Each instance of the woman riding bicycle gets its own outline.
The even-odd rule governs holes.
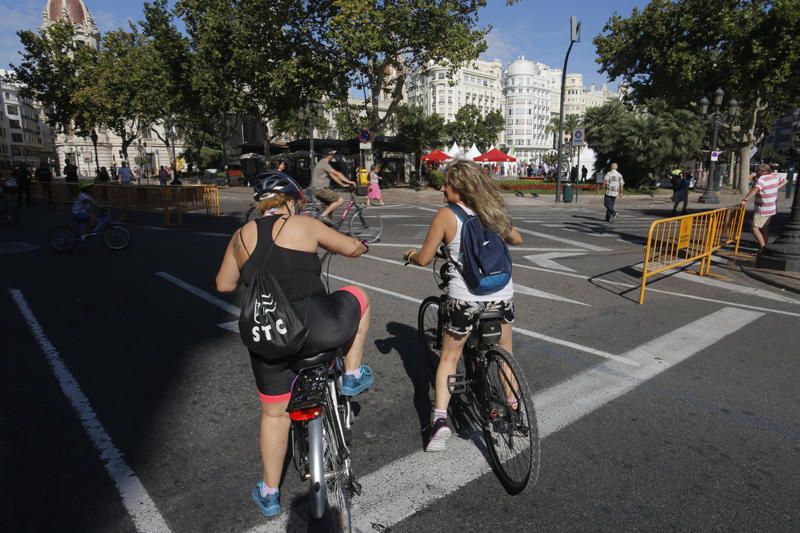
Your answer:
[[[499,346],[512,353],[512,325],[514,318],[513,293],[513,281],[509,280],[503,288],[491,294],[476,294],[470,290],[458,270],[452,266],[449,270],[450,280],[448,287],[447,310],[440,361],[435,376],[435,403],[432,411],[429,438],[426,451],[443,451],[451,434],[447,421],[447,411],[451,395],[448,388],[448,376],[454,375],[476,313],[486,310],[502,310],[504,318]],[[502,198],[492,179],[483,173],[478,165],[467,161],[459,161],[450,165],[445,174],[442,189],[446,203],[459,205],[469,215],[477,215],[484,227],[500,234],[506,243],[514,245],[523,243],[521,236],[513,227]],[[462,222],[451,209],[446,207],[440,209],[435,215],[421,250],[407,250],[403,259],[414,264],[425,266],[433,260],[441,243],[445,244],[455,261],[460,256]]]
[[[342,347],[347,349],[342,394],[355,396],[373,384],[372,369],[361,364],[370,315],[370,302],[364,290],[353,286],[347,286],[328,294],[321,280],[321,262],[317,253],[319,248],[348,257],[358,257],[369,249],[364,243],[331,229],[311,217],[297,216],[304,201],[302,190],[289,175],[275,171],[267,171],[255,177],[255,198],[264,217],[245,224],[234,233],[229,243],[216,279],[217,291],[234,292],[241,280],[250,281],[260,269],[272,274],[310,331],[306,344],[300,353],[268,364],[257,354],[250,352],[250,360],[262,404],[260,445],[263,467],[263,478],[251,491],[252,498],[265,516],[274,516],[280,513],[279,485],[286,452],[291,421],[286,411],[296,373],[290,366],[299,359]]]

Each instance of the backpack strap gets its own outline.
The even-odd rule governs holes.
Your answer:
[[[448,203],[447,207],[457,216],[459,220],[461,220],[462,224],[475,215],[470,215],[459,205],[455,203]]]

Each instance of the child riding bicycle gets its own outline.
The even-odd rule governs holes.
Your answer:
[[[102,209],[95,201],[93,197],[89,194],[94,183],[90,181],[84,181],[79,184],[79,193],[72,206],[72,216],[81,228],[81,232],[85,234],[90,234],[94,230],[97,217],[97,213]]]

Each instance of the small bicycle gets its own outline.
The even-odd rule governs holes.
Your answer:
[[[501,335],[502,311],[485,311],[476,314],[471,332],[464,349],[457,373],[448,377],[448,387],[451,393],[462,397],[481,427],[488,450],[492,469],[507,492],[513,495],[523,491],[531,479],[536,482],[540,465],[540,445],[536,415],[532,395],[524,375],[513,355],[496,345]],[[434,276],[443,295],[427,297],[420,306],[418,316],[418,333],[428,365],[434,376],[439,362],[447,310],[449,270],[452,261],[446,248],[441,246],[433,265]],[[440,259],[445,261],[439,266]]]
[[[79,241],[84,240],[100,235],[105,246],[111,250],[118,251],[128,248],[132,240],[131,232],[124,223],[112,221],[107,210],[103,210],[97,218],[94,230],[87,232],[84,224],[64,225],[54,228],[49,235],[49,242],[52,248],[58,252],[68,252],[74,249]]]
[[[334,216],[334,223],[332,227],[348,235],[355,237],[360,240],[365,240],[370,244],[379,241],[383,231],[383,222],[381,216],[373,210],[358,203],[356,195],[349,189],[350,200],[344,203],[344,209],[339,216]],[[319,219],[324,209],[322,203],[315,199],[310,188],[303,190],[307,201],[301,213]],[[346,230],[342,229],[346,222]]]

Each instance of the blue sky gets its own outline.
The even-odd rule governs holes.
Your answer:
[[[487,40],[489,48],[483,59],[500,59],[506,64],[522,54],[529,59],[542,62],[552,67],[561,68],[569,41],[569,16],[576,15],[582,23],[582,41],[575,44],[571,53],[568,71],[583,74],[585,84],[594,83],[598,85],[607,81],[597,70],[594,47],[591,42],[614,12],[627,16],[635,6],[642,7],[649,2],[642,0],[586,0],[558,1],[522,0],[513,6],[507,6],[504,0],[488,0],[487,6],[480,11],[479,26],[491,25],[493,29]],[[19,42],[15,32],[19,29],[38,29],[46,0],[0,0],[0,68],[6,68],[9,63],[16,63],[18,56]],[[105,31],[127,25],[128,20],[139,20],[142,16],[142,0],[84,0],[101,31]],[[618,83],[611,83],[612,88]]]

